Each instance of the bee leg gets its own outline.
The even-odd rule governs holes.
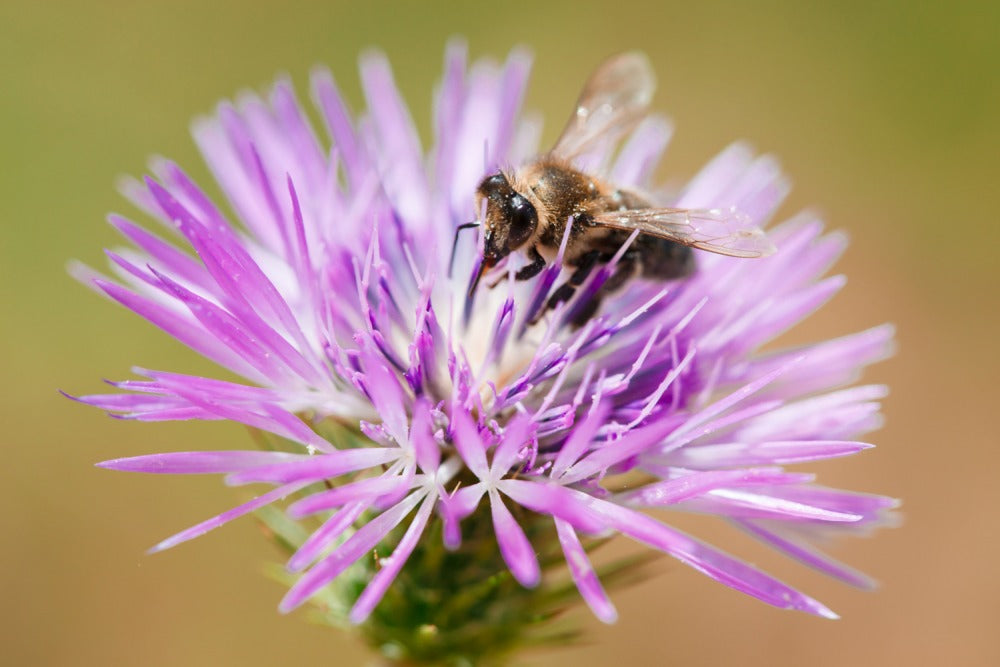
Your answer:
[[[614,273],[604,282],[599,291],[604,296],[618,290],[639,273],[640,265],[640,254],[635,251],[627,251],[620,259],[615,267]]]
[[[546,261],[538,252],[536,248],[532,247],[528,253],[531,263],[518,270],[515,274],[516,281],[522,281],[530,279],[536,276],[543,270],[546,265]]]
[[[586,300],[581,300],[574,308],[570,315],[572,327],[578,328],[582,326],[596,314],[604,298],[621,288],[629,280],[637,274],[640,267],[639,262],[639,254],[633,251],[627,251],[619,260],[615,267],[614,271],[595,293]]]
[[[583,254],[577,261],[575,271],[566,282],[561,285],[552,293],[545,307],[536,316],[533,321],[537,321],[548,311],[554,308],[559,304],[572,298],[577,289],[587,278],[603,254],[598,249]]]
[[[529,250],[529,256],[531,263],[520,268],[515,274],[515,280],[520,281],[528,280],[539,274],[546,267],[546,261],[537,251],[534,247]],[[494,288],[506,280],[506,274],[501,276],[489,285],[490,289]]]

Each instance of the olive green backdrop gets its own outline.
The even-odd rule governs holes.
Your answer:
[[[996,387],[1000,309],[997,261],[1000,160],[1000,19],[996,4],[830,2],[828,7],[783,3],[466,3],[0,2],[0,323],[3,345],[0,559],[2,662],[13,665],[346,665],[371,663],[351,638],[275,612],[282,589],[259,573],[277,554],[249,518],[163,555],[143,554],[157,540],[235,503],[241,491],[224,488],[218,479],[143,477],[94,469],[100,459],[173,449],[244,447],[242,429],[216,424],[143,425],[119,422],[57,396],[58,388],[80,393],[100,391],[100,377],[123,378],[132,364],[194,372],[211,369],[164,335],[72,282],[64,271],[70,257],[102,264],[101,247],[118,244],[103,215],[128,208],[113,189],[118,174],[140,174],[150,154],[172,156],[204,182],[206,173],[187,133],[188,120],[244,87],[260,88],[286,72],[301,86],[314,63],[327,63],[357,109],[356,55],[369,46],[384,48],[424,130],[446,39],[464,34],[474,55],[502,56],[516,43],[532,47],[537,63],[527,106],[545,112],[551,141],[589,70],[607,54],[636,47],[649,53],[661,79],[655,106],[671,114],[679,127],[661,176],[687,176],[732,139],[743,137],[780,157],[796,185],[784,214],[812,204],[854,240],[839,268],[851,277],[845,292],[788,339],[793,342],[843,334],[888,320],[899,324],[899,355],[869,371],[866,380],[891,383],[886,428],[870,436],[879,449],[816,467],[823,482],[903,497],[905,524],[874,539],[844,542],[834,552],[884,582],[874,595],[847,589],[725,533],[709,520],[684,522],[823,600],[845,617],[834,623],[771,609],[667,560],[647,585],[616,595],[622,621],[604,628],[579,611],[590,643],[572,651],[525,656],[524,664],[765,665],[1000,664],[1000,556]]]

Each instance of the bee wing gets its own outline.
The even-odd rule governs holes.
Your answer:
[[[749,217],[734,208],[726,209],[700,209],[653,208],[649,209],[632,209],[602,213],[594,217],[595,225],[629,231],[635,231],[719,254],[747,258],[761,257],[771,254],[777,250],[761,229],[753,224]]]
[[[628,52],[609,58],[596,69],[586,83],[577,102],[574,112],[551,152],[559,157],[572,158],[587,150],[598,138],[613,138],[627,131],[646,115],[656,85],[655,76],[646,56],[638,52]]]

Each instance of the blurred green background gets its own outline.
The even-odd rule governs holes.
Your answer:
[[[822,482],[903,497],[906,524],[875,539],[842,543],[833,552],[883,581],[874,595],[850,590],[730,536],[709,521],[697,522],[699,534],[731,548],[823,600],[844,617],[836,623],[773,610],[666,560],[650,584],[616,595],[622,621],[603,628],[580,609],[589,644],[569,651],[526,656],[524,664],[763,665],[1000,664],[1000,557],[997,429],[990,424],[995,411],[1000,309],[997,260],[1000,163],[1000,12],[998,3],[759,3],[555,3],[164,2],[0,3],[0,197],[4,460],[1,564],[3,663],[13,665],[175,665],[372,664],[353,639],[275,611],[282,589],[259,573],[277,554],[248,519],[163,555],[143,555],[157,540],[235,503],[238,493],[213,478],[151,478],[94,469],[98,460],[171,449],[244,447],[243,430],[219,424],[142,425],[118,422],[57,396],[57,388],[79,393],[99,391],[101,377],[123,378],[131,365],[208,372],[209,366],[151,327],[72,282],[64,271],[70,257],[102,265],[101,248],[119,243],[102,218],[108,210],[129,210],[112,185],[118,174],[139,174],[152,153],[168,155],[208,182],[186,129],[191,118],[245,87],[262,88],[283,72],[302,85],[312,64],[327,63],[357,110],[356,56],[371,45],[386,50],[420,127],[425,129],[446,39],[464,34],[472,55],[504,56],[515,43],[531,46],[537,59],[527,106],[547,115],[546,139],[553,139],[588,71],[611,52],[635,48],[648,52],[661,78],[655,106],[674,117],[678,131],[660,175],[686,177],[733,138],[745,138],[779,156],[796,186],[783,214],[814,205],[854,240],[839,268],[851,277],[846,290],[788,340],[815,340],[891,321],[899,325],[899,355],[869,371],[866,380],[891,383],[886,428],[870,437],[879,449],[818,467]]]

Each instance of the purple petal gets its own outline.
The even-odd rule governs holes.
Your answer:
[[[578,460],[591,445],[599,427],[604,423],[610,407],[606,404],[599,404],[595,403],[583,423],[576,427],[564,445],[560,448],[552,467],[551,474],[552,478],[559,478]]]
[[[335,540],[354,524],[355,521],[372,503],[363,501],[347,505],[333,514],[322,526],[311,533],[307,539],[292,556],[288,562],[287,569],[292,572],[297,572],[306,568],[320,556],[321,552],[334,543]]]
[[[261,465],[228,476],[226,482],[232,485],[237,485],[256,482],[285,483],[301,480],[310,480],[315,481],[335,477],[343,474],[384,464],[399,458],[402,453],[398,450],[387,448],[363,448],[359,449],[344,450],[310,457],[297,456],[295,461]]]
[[[616,609],[608,597],[591,565],[586,553],[573,528],[566,522],[556,519],[555,523],[559,540],[571,575],[581,595],[594,613],[602,622],[610,624],[615,623],[618,617]]]
[[[514,48],[510,53],[504,67],[501,83],[499,103],[499,113],[496,144],[496,157],[508,154],[518,112],[521,106],[527,85],[527,80],[532,61],[531,53],[527,49],[521,48]]]
[[[763,374],[776,367],[783,366],[792,358],[802,356],[803,360],[784,375],[774,384],[773,390],[788,396],[798,397],[844,385],[854,381],[863,367],[891,356],[894,349],[894,326],[883,325],[865,331],[802,348],[769,356],[751,363],[755,373]]]
[[[178,397],[157,395],[113,394],[101,394],[76,396],[60,391],[62,395],[72,400],[106,410],[117,417],[142,421],[187,420],[191,419],[218,420],[220,417],[195,406],[191,406],[188,402]]]
[[[296,582],[282,600],[279,606],[281,612],[286,613],[296,608],[360,558],[367,554],[398,525],[423,498],[424,494],[417,491],[360,528],[345,542],[311,569]]]
[[[428,204],[426,195],[428,189],[422,163],[422,152],[417,132],[405,104],[399,96],[388,61],[382,54],[370,53],[362,59],[360,66],[362,85],[376,131],[381,155],[393,157],[384,167],[382,175],[383,186],[401,217],[415,224],[425,219]]]
[[[463,412],[459,411],[452,415],[453,438],[455,447],[471,472],[481,479],[489,479],[490,471],[486,461],[485,445],[477,429],[469,417]]]
[[[444,539],[446,547],[453,549],[457,548],[461,541],[461,537],[458,524],[460,520],[472,514],[478,506],[483,496],[488,491],[485,483],[481,482],[456,490],[449,495],[441,497],[441,511],[444,524]]]
[[[734,432],[731,437],[746,441],[757,441],[775,439],[790,440],[794,439],[849,438],[878,426],[880,422],[878,400],[886,396],[888,390],[883,385],[854,387],[790,403],[747,422]]]
[[[291,517],[298,519],[320,511],[326,510],[350,503],[377,499],[382,496],[394,493],[401,487],[408,487],[407,479],[391,470],[382,476],[353,482],[324,491],[315,493],[294,503],[288,508],[288,512]]]
[[[582,480],[605,471],[616,464],[631,458],[661,443],[670,431],[674,430],[674,425],[667,421],[659,421],[645,427],[633,430],[618,440],[608,442],[571,467],[562,477],[562,482],[568,484]]]
[[[704,497],[687,501],[686,506],[694,508],[707,507],[712,513],[724,516],[756,518],[771,518],[783,520],[795,520],[851,523],[860,521],[864,518],[862,514],[832,510],[805,503],[778,497],[772,493],[758,493],[732,488],[712,490]]]
[[[291,84],[287,81],[279,81],[272,89],[270,98],[271,106],[280,125],[272,134],[279,136],[285,140],[292,158],[297,162],[298,169],[311,187],[318,187],[322,181],[325,171],[325,157],[319,146],[315,135],[297,99]]]
[[[757,468],[757,469],[700,472],[688,474],[669,480],[649,484],[639,489],[620,495],[619,501],[641,506],[660,506],[674,504],[700,496],[717,489],[766,484],[783,483],[789,475],[780,468]],[[795,475],[793,479],[798,480],[799,476]]]
[[[610,182],[632,184],[639,186],[646,185],[669,142],[674,128],[664,117],[652,116],[647,118],[638,126],[621,151],[611,171]]]
[[[594,500],[595,508],[604,515],[610,524],[629,537],[663,551],[725,585],[752,596],[776,607],[797,610],[833,619],[838,618],[836,614],[820,603],[745,563],[637,512],[602,501]]]
[[[235,519],[276,501],[284,498],[307,485],[307,483],[300,482],[279,487],[248,502],[189,528],[161,542],[150,549],[148,553],[154,553],[168,549],[184,542],[200,536]]]
[[[197,263],[192,257],[127,219],[117,215],[111,215],[108,220],[118,231],[172,273],[179,276],[186,281],[210,292],[214,293],[214,285],[202,266]]]
[[[175,452],[114,459],[95,464],[99,467],[121,471],[166,474],[194,474],[229,473],[238,470],[252,469],[259,466],[275,466],[292,465],[303,460],[307,456],[281,452],[247,451],[225,451]]]
[[[671,446],[681,440],[681,436],[686,436],[690,439],[696,438],[702,433],[706,432],[705,425],[713,418],[751,396],[772,382],[788,368],[799,360],[794,360],[787,366],[779,368],[731,393],[727,396],[714,402],[704,409],[692,416],[686,423],[671,434],[664,445]],[[699,432],[698,427],[702,427]],[[695,433],[699,435],[690,435]]]
[[[515,464],[519,459],[519,454],[524,447],[530,444],[529,433],[530,422],[523,418],[515,418],[507,425],[502,438],[493,455],[493,460],[490,467],[492,478],[499,478],[506,474]]]
[[[683,194],[676,202],[674,206],[695,208],[714,206],[731,203],[720,201],[721,194],[735,182],[751,162],[753,152],[745,143],[734,143],[712,160],[688,183]]]
[[[127,413],[116,414],[110,415],[117,418],[142,422],[173,421],[183,421],[196,419],[206,421],[219,420],[223,418],[196,407],[190,406],[179,406],[175,407],[150,407],[133,410]]]
[[[540,582],[540,567],[533,548],[522,529],[513,516],[503,503],[497,491],[490,491],[491,511],[498,545],[502,556],[509,569],[517,581],[527,588],[533,588]]]
[[[190,318],[177,311],[134,293],[116,284],[101,280],[95,280],[94,284],[115,300],[202,355],[243,376],[258,381],[263,381],[269,375],[258,370],[224,344],[222,340],[199,326],[194,325]]]
[[[579,530],[593,534],[601,532],[606,525],[594,512],[590,504],[592,497],[584,492],[546,481],[536,482],[523,479],[504,479],[497,484],[497,488],[520,505],[538,513],[551,515],[564,521]]]
[[[325,452],[336,451],[332,445],[306,426],[299,418],[283,409],[264,403],[256,406],[263,414],[242,406],[230,405],[206,399],[179,386],[172,388],[193,404],[224,418],[268,431],[289,439]]]
[[[410,556],[425,528],[434,505],[433,497],[427,497],[399,543],[389,558],[380,560],[381,568],[376,574],[356,602],[349,615],[350,621],[355,624],[363,622],[370,614],[378,604]]]
[[[410,430],[410,440],[413,447],[417,461],[423,471],[429,475],[436,473],[440,464],[440,447],[434,439],[431,430],[433,425],[430,404],[424,400],[418,400],[414,408],[414,414]]]
[[[462,106],[465,100],[464,82],[466,65],[467,47],[463,41],[454,39],[447,44],[445,56],[445,68],[443,79],[435,97],[435,109],[434,118],[436,171],[438,182],[445,183],[451,182],[453,175],[453,166],[458,135],[453,129],[462,121]],[[462,203],[468,205],[467,201]]]
[[[193,215],[152,179],[147,179],[150,189],[165,212],[174,219],[199,255],[224,296],[225,304],[247,328],[257,333],[281,359],[304,378],[316,385],[324,384],[323,378],[313,366],[303,358],[299,351],[311,350],[288,306],[259,267],[238,244],[228,243],[207,231]],[[296,347],[292,346],[258,315],[258,309],[265,315],[276,317],[296,342]]]
[[[838,513],[858,515],[864,517],[864,523],[881,521],[885,519],[884,514],[887,510],[899,507],[899,501],[890,497],[829,488],[816,485],[794,485],[778,487],[769,490],[769,494],[778,498]],[[848,524],[842,527],[852,527]]]
[[[239,219],[246,224],[256,238],[270,247],[280,247],[281,239],[279,231],[270,217],[267,205],[261,194],[259,186],[252,177],[251,141],[241,120],[231,104],[223,103],[218,106],[216,119],[199,119],[191,126],[194,138],[215,179],[225,193]]]
[[[877,587],[877,583],[866,575],[841,563],[803,542],[764,528],[757,521],[734,520],[734,523],[767,545],[780,551],[806,565],[850,585],[868,590],[872,590]]]
[[[788,194],[790,187],[788,180],[783,176],[779,163],[771,156],[766,155],[756,158],[741,179],[725,197],[740,211],[744,213],[759,224],[766,222]]]
[[[874,447],[868,443],[848,441],[796,440],[784,441],[749,443],[739,442],[710,444],[682,447],[667,454],[662,460],[669,465],[702,469],[708,469],[750,465],[771,464],[790,464],[850,455]]]
[[[368,392],[377,411],[390,434],[397,443],[404,444],[408,442],[408,417],[405,410],[403,393],[396,376],[389,370],[384,362],[384,358],[367,348],[361,355],[364,362],[366,386]]]
[[[286,365],[275,361],[273,351],[263,346],[257,339],[261,332],[245,326],[230,314],[207,300],[198,296],[163,274],[150,267],[166,291],[179,300],[202,325],[210,333],[225,344],[245,361],[271,380],[283,383],[291,380],[291,373]]]
[[[204,377],[137,367],[132,367],[135,373],[152,379],[153,381],[144,385],[139,381],[125,381],[117,383],[113,386],[132,391],[159,391],[170,392],[179,387],[201,394],[212,396],[221,400],[237,402],[252,402],[275,403],[281,400],[281,394],[272,389]]]
[[[315,69],[311,75],[311,82],[313,98],[320,111],[333,144],[343,159],[352,186],[357,187],[361,182],[367,162],[367,157],[362,150],[354,130],[352,120],[330,72],[325,69]]]

